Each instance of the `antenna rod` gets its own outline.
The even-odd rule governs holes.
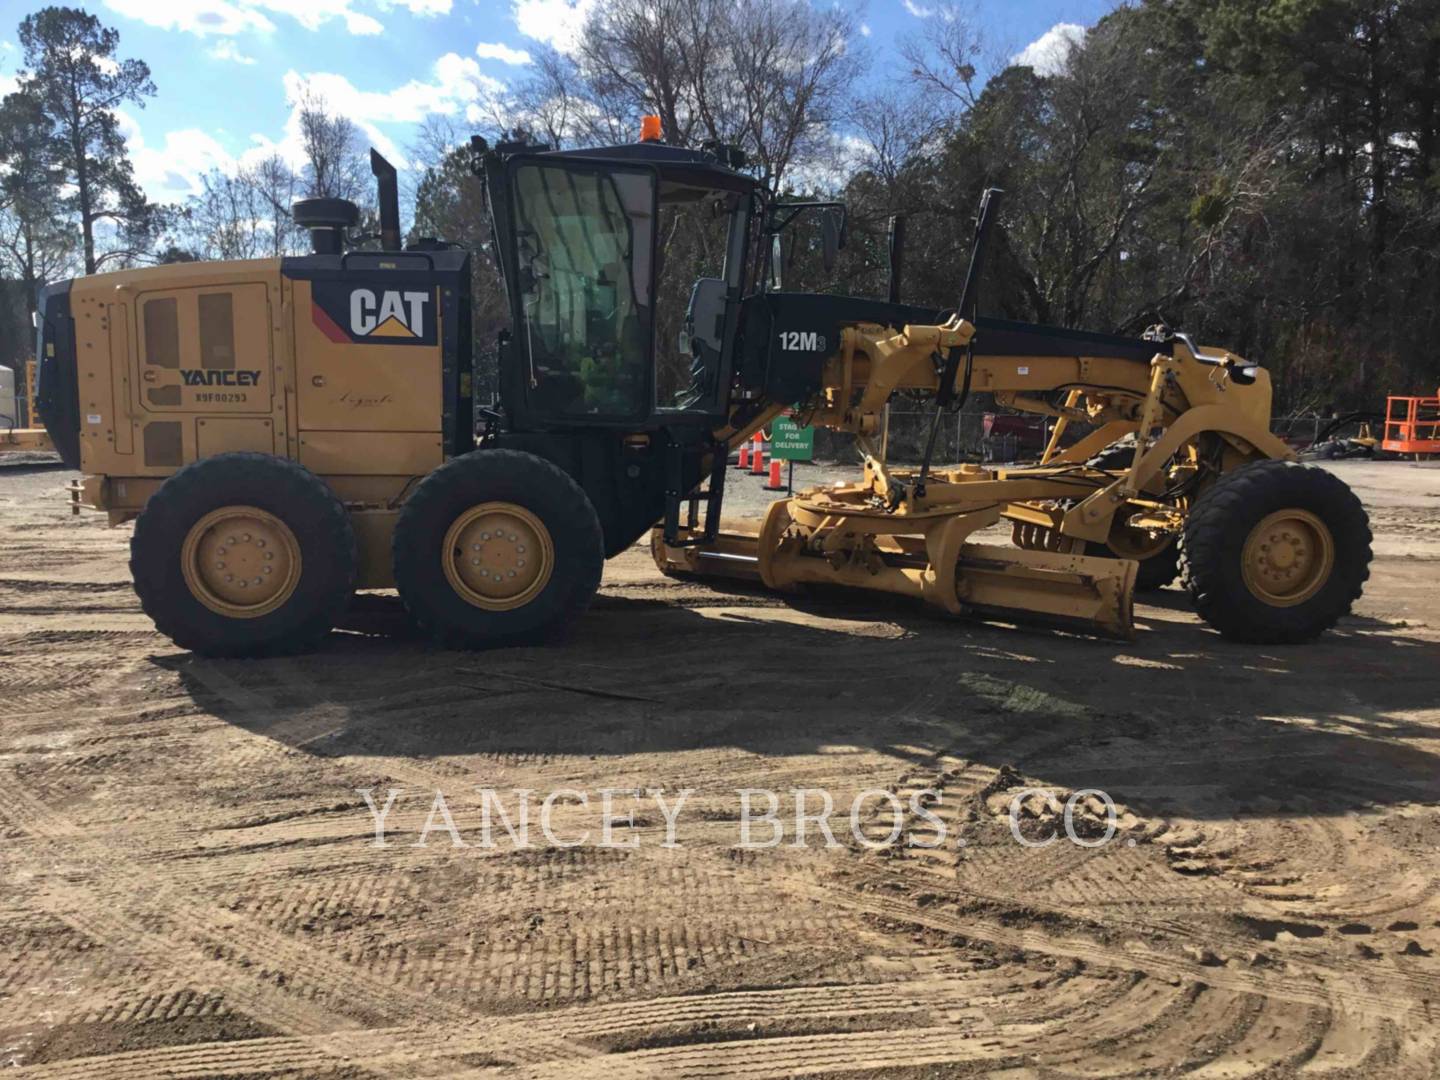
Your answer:
[[[897,214],[891,216],[889,220],[888,250],[889,258],[889,274],[888,297],[890,303],[900,303],[902,277],[904,258],[905,226],[905,215]]]
[[[960,318],[974,322],[978,305],[979,281],[989,240],[1003,193],[1001,189],[987,188],[981,198],[971,257],[957,313]],[[914,490],[917,497],[924,498],[941,417],[956,399],[955,381],[959,372],[962,350],[950,347],[943,362],[933,416],[922,463]],[[964,351],[966,359],[964,383],[959,395],[959,408],[963,408],[970,392],[973,350],[973,344]]]

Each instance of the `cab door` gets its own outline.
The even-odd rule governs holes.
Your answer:
[[[511,347],[522,361],[501,375],[509,380],[508,400],[523,423],[583,424],[588,427],[640,428],[651,420],[654,398],[654,304],[659,180],[653,168],[522,155],[507,162],[507,223],[514,231],[513,269],[507,274],[515,333]]]

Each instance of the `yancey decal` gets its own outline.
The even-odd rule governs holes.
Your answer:
[[[434,345],[437,340],[434,290],[395,288],[339,282],[317,282],[312,284],[312,316],[315,324],[332,342],[351,343]]]
[[[191,386],[210,386],[249,387],[258,386],[261,374],[260,370],[217,370],[179,369],[184,385]]]

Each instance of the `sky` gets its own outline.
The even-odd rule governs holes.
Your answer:
[[[307,85],[359,125],[369,140],[403,170],[419,124],[432,115],[446,116],[464,131],[477,114],[479,100],[524,77],[534,49],[542,45],[569,50],[588,9],[604,0],[80,0],[71,0],[120,32],[119,56],[141,58],[150,66],[158,92],[142,108],[126,105],[119,116],[139,182],[153,201],[178,202],[198,189],[198,178],[213,167],[227,170],[275,152],[299,162],[294,99]],[[1111,0],[973,0],[987,49],[1000,58],[1014,57],[1043,66],[1061,43],[1117,5]],[[925,32],[938,16],[934,0],[810,0],[850,6],[871,62],[867,78],[882,79],[902,40]],[[45,5],[28,0],[0,0],[0,95],[10,90],[21,61],[17,27],[25,15]]]

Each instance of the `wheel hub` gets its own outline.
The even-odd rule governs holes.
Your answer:
[[[532,601],[544,588],[553,573],[554,555],[550,534],[539,518],[522,506],[504,501],[480,504],[458,516],[447,531],[442,551],[445,574],[452,587],[469,603],[488,610],[510,610]]]
[[[1311,598],[1321,589],[1332,571],[1334,562],[1334,543],[1329,528],[1313,513],[1298,509],[1286,509],[1270,514],[1255,526],[1247,539],[1242,557],[1242,566],[1245,583],[1252,593],[1265,602],[1277,606],[1293,606]]]
[[[288,526],[271,514],[252,506],[223,507],[204,516],[191,528],[182,547],[182,572],[192,594],[209,609],[231,618],[255,618],[275,610],[291,597],[300,578],[301,558],[298,543]]]

